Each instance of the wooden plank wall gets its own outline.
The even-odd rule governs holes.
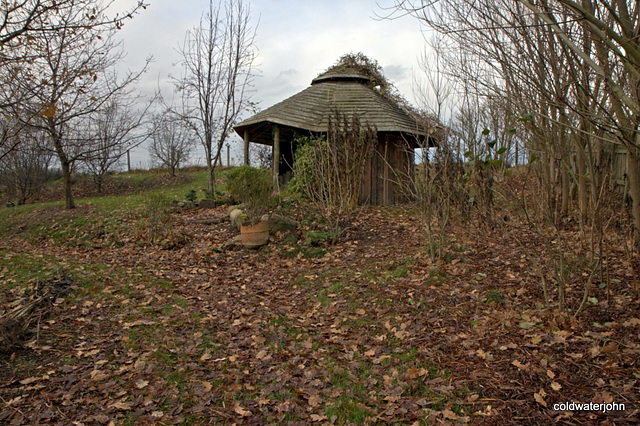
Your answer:
[[[612,163],[612,176],[616,186],[623,187],[625,186],[625,176],[627,172],[628,163],[627,160],[627,151],[622,147],[617,147],[613,154]]]
[[[390,205],[406,201],[410,198],[408,194],[413,182],[413,153],[405,141],[398,137],[390,135],[381,135],[373,155],[366,168],[359,199],[361,204],[382,205]]]

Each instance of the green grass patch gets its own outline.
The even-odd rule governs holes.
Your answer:
[[[329,291],[332,293],[337,293],[344,289],[347,285],[347,282],[344,280],[340,280],[335,282],[329,287]]]
[[[0,233],[18,233],[21,237],[34,242],[48,240],[54,243],[72,246],[91,246],[93,240],[106,238],[107,242],[117,246],[123,244],[121,236],[131,233],[131,224],[126,222],[147,218],[149,198],[161,197],[170,204],[173,200],[184,201],[186,197],[193,198],[193,190],[199,195],[207,185],[207,174],[205,170],[197,170],[172,178],[154,171],[125,173],[110,176],[114,181],[124,181],[132,184],[127,186],[139,186],[144,192],[76,199],[77,209],[65,210],[63,201],[30,204],[5,209],[0,217]],[[216,173],[217,178],[223,177],[225,171]],[[62,182],[55,182],[56,186]]]
[[[23,287],[32,282],[38,279],[44,279],[48,278],[58,271],[61,267],[60,263],[54,258],[49,256],[17,253],[3,253],[0,257],[0,277],[3,283],[0,291],[10,290],[16,287]]]
[[[316,248],[308,249],[304,248],[302,251],[303,255],[303,257],[308,258],[319,258],[324,256],[327,252],[327,250],[319,247],[314,247]]]
[[[408,276],[408,271],[407,267],[403,266],[400,266],[391,272],[391,276],[395,278],[403,278]]]
[[[332,232],[319,230],[310,230],[303,233],[305,237],[304,244],[309,245],[316,246],[325,244],[333,240],[335,236]]]
[[[501,292],[497,290],[490,290],[486,292],[485,299],[485,303],[493,302],[497,304],[505,304],[505,300]]]
[[[173,299],[176,305],[183,309],[185,309],[188,307],[188,303],[187,299],[180,297],[174,297]]]
[[[351,397],[346,396],[342,396],[337,398],[334,403],[325,405],[324,412],[330,422],[341,424],[362,424],[371,419],[375,414],[373,410],[357,400]]]
[[[424,283],[426,285],[430,285],[441,286],[445,282],[448,277],[446,271],[440,268],[436,267],[436,268],[430,270],[427,278]]]

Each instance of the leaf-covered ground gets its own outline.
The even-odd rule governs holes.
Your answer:
[[[132,237],[115,241],[99,232],[85,237],[79,247],[46,238],[23,238],[20,226],[0,242],[0,279],[4,281],[3,307],[26,290],[20,281],[35,270],[45,278],[64,268],[76,281],[70,293],[56,301],[51,315],[39,322],[27,348],[0,355],[0,424],[216,424],[373,424],[378,423],[413,424],[464,423],[487,424],[637,424],[640,420],[640,311],[637,276],[632,259],[622,248],[608,253],[608,287],[594,285],[589,306],[576,318],[543,306],[540,270],[547,268],[535,254],[536,236],[520,233],[515,240],[502,232],[472,227],[449,238],[446,258],[434,264],[426,254],[415,214],[403,207],[364,209],[337,245],[329,246],[303,225],[293,238],[280,236],[262,251],[216,251],[218,246],[236,234],[225,219],[228,208],[198,209],[174,214],[174,229],[191,237],[181,249],[169,250],[141,245]],[[554,403],[625,403],[626,411],[601,413],[553,410]],[[575,308],[582,294],[578,282],[568,284],[568,303]],[[121,226],[135,228],[135,223],[123,219]],[[67,213],[52,212],[53,221]]]

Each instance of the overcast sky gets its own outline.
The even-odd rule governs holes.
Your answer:
[[[425,47],[420,22],[407,16],[396,20],[380,20],[375,17],[385,13],[374,0],[244,0],[250,5],[252,21],[257,28],[256,45],[259,52],[255,64],[258,73],[251,99],[263,110],[310,86],[312,79],[335,63],[342,54],[359,51],[378,62],[386,75],[409,101],[413,101],[412,86],[413,75],[419,73],[417,59]],[[147,56],[153,56],[154,60],[142,84],[149,92],[160,86],[165,97],[171,98],[172,87],[168,84],[170,74],[176,75],[180,73],[178,48],[187,30],[197,25],[202,14],[208,7],[208,0],[149,0],[150,5],[123,28],[120,33],[127,56],[127,67],[139,70]],[[134,166],[148,166],[146,150],[137,150],[132,160]],[[392,0],[378,0],[380,5],[391,4]],[[118,4],[131,4],[126,0],[119,0]]]

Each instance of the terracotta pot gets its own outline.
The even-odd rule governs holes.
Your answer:
[[[258,248],[267,244],[269,237],[269,228],[268,221],[262,221],[254,225],[241,225],[241,240],[243,245],[248,248]]]

